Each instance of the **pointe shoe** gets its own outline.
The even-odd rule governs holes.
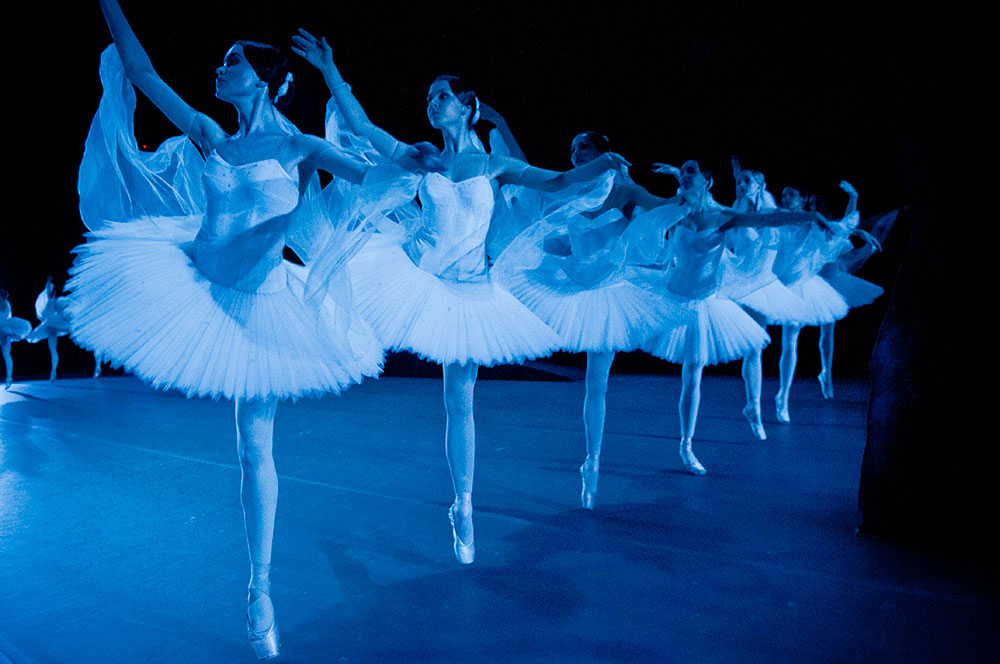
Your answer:
[[[706,474],[707,470],[698,460],[693,453],[691,447],[691,439],[682,439],[680,445],[680,457],[687,471],[692,474],[698,476],[702,476]]]
[[[766,440],[766,433],[763,426],[759,412],[755,412],[755,409],[750,406],[746,406],[742,411],[742,413],[749,424],[752,432],[758,440]]]
[[[8,378],[5,382],[5,390],[10,390],[10,389],[12,385],[12,379]]]
[[[256,598],[248,605],[247,614],[247,631],[250,644],[259,660],[268,660],[278,656],[280,647],[279,635],[276,623],[273,619],[269,628],[262,631],[256,631],[252,629],[250,618],[250,609],[259,602],[266,602],[270,605],[270,598],[268,594],[256,588],[251,588],[250,593],[251,598],[256,592]]]
[[[475,553],[474,537],[467,543],[463,542],[458,533],[459,529],[456,522],[458,518],[462,518],[457,503],[453,503],[449,510],[449,520],[452,526],[454,542],[454,552],[457,559],[461,564],[470,564],[474,561]],[[469,516],[471,526],[471,512]]]
[[[56,380],[56,371],[52,370],[49,377],[49,381],[52,382]]]
[[[583,508],[589,510],[593,510],[598,487],[599,467],[599,461],[588,457],[580,468],[582,482],[581,503]]]
[[[817,378],[820,384],[822,394],[825,399],[834,399],[834,391],[832,377],[827,373],[821,371]]]
[[[782,423],[790,423],[790,417],[787,400],[780,392],[775,396],[776,416],[777,420]]]

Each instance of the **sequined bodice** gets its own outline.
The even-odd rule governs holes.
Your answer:
[[[203,178],[206,196],[206,209],[200,230],[189,251],[193,261],[200,271],[212,281],[230,287],[250,291],[280,287],[282,251],[288,226],[288,214],[295,209],[299,198],[297,179],[288,173],[276,159],[268,159],[237,165],[227,162],[213,151],[207,160]]]
[[[455,182],[438,173],[431,173],[426,176],[420,186],[418,193],[422,209],[421,225],[404,247],[411,260],[420,268],[445,280],[465,282],[484,281],[488,278],[486,261],[485,240],[494,206],[494,193],[490,179],[482,175]]]

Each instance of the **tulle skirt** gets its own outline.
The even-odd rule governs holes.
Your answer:
[[[353,311],[326,296],[316,308],[304,303],[305,268],[283,261],[267,281],[268,288],[253,292],[224,287],[207,279],[192,263],[184,246],[197,232],[200,215],[184,218],[149,218],[111,225],[88,235],[87,242],[73,250],[77,255],[67,287],[75,342],[102,355],[111,365],[123,367],[160,388],[175,388],[190,396],[236,399],[294,398],[335,392],[380,372],[384,351]]]
[[[770,340],[769,335],[738,303],[725,297],[715,294],[703,299],[686,300],[671,291],[665,291],[674,302],[677,314],[663,322],[661,331],[642,344],[643,349],[651,354],[677,364],[712,365],[743,358],[752,351],[766,346]]]
[[[9,317],[11,318],[0,319],[0,341],[8,341],[10,342],[22,340],[31,332],[32,328],[30,322],[25,319],[17,317]]]
[[[592,288],[580,288],[564,276],[553,285],[552,275],[541,275],[534,271],[523,271],[504,274],[504,285],[533,312],[561,336],[561,349],[572,352],[625,352],[634,350],[658,329],[659,321],[671,315],[672,310],[664,299],[648,289],[623,278],[613,279]]]
[[[830,265],[825,267],[820,274],[845,300],[849,309],[870,304],[884,293],[884,289],[876,284],[855,276],[844,270]]]
[[[800,325],[819,325],[833,323],[845,317],[848,311],[848,305],[844,297],[823,278],[818,275],[802,279],[787,286],[791,291],[802,299],[808,308],[808,316],[798,321],[792,321]]]
[[[556,333],[507,290],[490,280],[475,282],[448,281],[417,267],[402,248],[400,235],[375,234],[350,262],[355,303],[362,318],[369,323],[387,348],[410,351],[426,359],[443,364],[456,363],[473,363],[485,366],[514,363],[546,355],[559,348],[562,342]]]

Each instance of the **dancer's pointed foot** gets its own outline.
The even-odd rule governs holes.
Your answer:
[[[452,526],[454,542],[454,550],[457,560],[463,564],[471,564],[474,560],[475,554],[474,535],[472,517],[472,504],[466,504],[462,507],[457,500],[449,509],[449,520]]]
[[[248,597],[247,622],[248,637],[251,646],[259,660],[267,660],[278,656],[280,647],[279,636],[274,616],[274,611],[269,594],[265,591],[251,586]]]
[[[755,409],[753,406],[748,405],[743,408],[742,413],[750,427],[751,431],[758,440],[766,440],[766,433],[763,424],[759,407]]]
[[[705,475],[707,471],[704,466],[700,463],[693,453],[692,448],[692,440],[689,438],[683,438],[680,443],[680,455],[682,462],[689,473],[700,476]]]
[[[54,369],[50,371],[49,381],[55,381],[56,377],[56,370]]]
[[[593,510],[598,487],[599,467],[599,458],[595,458],[588,456],[580,469],[582,484],[581,503],[583,508],[589,510]]]
[[[775,396],[776,414],[777,420],[782,423],[790,423],[790,419],[787,395],[781,392],[780,392]]]
[[[831,375],[825,371],[821,371],[817,378],[820,384],[822,394],[825,399],[834,399],[834,389]]]
[[[5,382],[5,389],[9,391],[12,385],[12,380],[11,378],[7,378]]]

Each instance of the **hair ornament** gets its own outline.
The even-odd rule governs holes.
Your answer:
[[[275,101],[283,96],[288,93],[289,87],[293,80],[293,76],[290,70],[286,75],[285,80],[279,88],[275,97]]]

